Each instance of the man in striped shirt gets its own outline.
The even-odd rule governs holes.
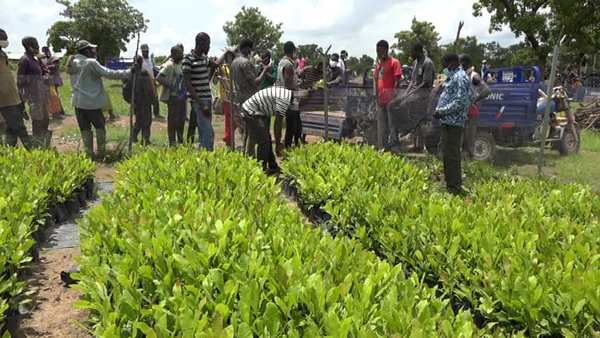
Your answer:
[[[263,89],[256,93],[243,103],[241,115],[247,129],[247,155],[257,158],[263,164],[263,169],[277,171],[278,167],[272,147],[271,135],[269,129],[271,116],[275,115],[276,120],[281,121],[292,104],[294,99],[293,91],[280,86],[274,86]],[[275,122],[275,135],[281,135],[281,131],[282,123]]]
[[[191,101],[191,119],[196,118],[200,141],[200,147],[212,151],[214,147],[214,132],[212,124],[212,96],[209,81],[212,73],[218,64],[210,60],[207,55],[210,48],[210,38],[208,34],[204,33],[197,33],[195,41],[195,48],[191,53],[186,55],[182,63],[182,69],[184,76],[184,82],[187,88],[189,97]]]

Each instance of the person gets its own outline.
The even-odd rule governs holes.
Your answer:
[[[402,80],[402,68],[400,62],[395,58],[389,55],[389,43],[385,40],[380,40],[376,46],[378,61],[374,73],[374,81],[376,88],[378,105],[377,118],[377,145],[379,149],[383,149],[387,144],[390,134],[394,142],[397,138],[397,132],[394,137],[395,128],[389,122],[390,120],[388,108],[388,104],[394,99],[397,90]]]
[[[4,125],[5,141],[8,146],[16,146],[19,139],[25,148],[30,148],[31,142],[24,123],[24,119],[28,118],[19,94],[19,90],[16,85],[14,76],[10,69],[9,64],[8,55],[2,50],[9,47],[8,34],[2,29],[0,29],[0,119],[4,120]]]
[[[296,91],[298,89],[299,77],[295,63],[296,46],[292,41],[288,41],[283,45],[285,55],[278,64],[276,85],[280,86],[292,91]],[[286,128],[284,141],[284,145],[287,149],[293,145],[291,144],[299,145],[302,139],[302,122],[300,116],[299,106],[295,103],[293,103],[286,114]],[[281,137],[281,133],[275,133],[276,150],[279,156],[282,152]]]
[[[487,60],[484,59],[482,62],[481,71],[482,71],[483,79],[486,83],[488,81],[488,77],[489,67],[487,63]]]
[[[461,66],[466,72],[471,81],[472,102],[469,107],[467,120],[465,124],[463,147],[463,152],[467,158],[472,159],[474,155],[474,143],[476,135],[480,111],[480,103],[492,93],[489,87],[478,73],[474,70],[470,56],[466,54],[461,54],[459,58]]]
[[[348,54],[346,50],[342,50],[340,53],[340,59],[339,64],[340,62],[340,68],[342,72],[343,79],[343,83],[345,84],[349,81],[347,81],[348,77],[348,71],[346,67],[346,63],[348,58]]]
[[[297,70],[298,73],[301,73],[305,69],[306,65],[307,62],[305,57],[303,56],[305,55],[299,55],[299,56],[296,62]]]
[[[58,89],[63,83],[60,73],[60,59],[53,56],[48,46],[44,46],[42,49],[42,54],[40,58],[41,61],[48,71],[47,85],[48,87],[48,99],[47,103],[49,114],[50,115],[55,118],[65,115],[58,91]]]
[[[471,82],[464,70],[460,66],[458,55],[450,53],[444,56],[443,61],[443,65],[448,69],[448,77],[445,82],[438,104],[435,110],[434,117],[440,120],[442,128],[441,141],[443,156],[443,160],[445,179],[448,191],[453,194],[460,195],[466,194],[462,187],[461,156],[462,135],[467,115],[468,108],[471,103]]]
[[[183,81],[182,61],[184,49],[178,46],[171,47],[170,58],[164,65],[159,73],[157,79],[158,83],[162,85],[162,91],[160,96],[160,100],[166,103],[168,108],[167,129],[169,144],[171,146],[184,143],[183,137],[185,124],[187,93]]]
[[[213,77],[213,82],[215,85],[215,90],[213,95],[220,104],[224,116],[225,128],[223,141],[229,146],[233,148],[235,131],[239,125],[239,121],[236,121],[232,115],[232,98],[233,92],[232,88],[231,71],[230,66],[234,59],[235,53],[231,50],[227,50],[224,62],[219,65]]]
[[[266,67],[265,75],[259,85],[259,90],[274,86],[277,78],[277,67],[273,67],[272,53],[268,50],[263,52],[261,56],[261,62],[257,66],[257,73],[260,73]]]
[[[142,145],[150,145],[151,128],[152,120],[152,107],[155,95],[154,77],[150,75],[147,69],[143,67],[143,56],[138,56],[136,60],[135,68],[138,74],[131,74],[125,85],[125,91],[129,99],[127,101],[134,106],[135,123],[131,135],[133,143],[137,143],[140,131],[142,135]],[[135,77],[135,94],[132,102],[133,86],[133,81]]]
[[[155,84],[154,80],[157,70],[157,68],[155,64],[153,55],[150,55],[149,48],[148,44],[142,44],[140,47],[143,59],[143,67],[152,79],[152,83]],[[153,97],[152,109],[155,119],[161,120],[164,118],[160,114],[160,105],[156,89],[155,91],[154,89],[155,95],[154,99]]]
[[[97,157],[103,158],[106,150],[106,137],[105,120],[102,110],[107,105],[108,97],[103,84],[102,78],[125,80],[130,76],[131,70],[123,70],[119,71],[106,68],[99,63],[96,58],[96,50],[97,46],[85,40],[81,40],[76,43],[76,49],[77,53],[73,58],[69,67],[73,84],[72,91],[73,105],[75,108],[76,116],[86,154],[92,158],[94,155],[92,125],[96,131]]]
[[[268,67],[263,66],[260,75],[257,75],[255,64],[251,56],[253,47],[253,43],[250,39],[245,39],[240,42],[239,49],[239,54],[234,60],[231,65],[231,77],[233,82],[234,96],[234,102],[236,115],[239,115],[242,104],[258,91],[258,86],[264,78],[267,71]],[[243,135],[243,137],[247,146],[247,135]],[[244,133],[244,128],[242,123],[242,133]]]
[[[46,71],[38,57],[39,53],[39,45],[36,39],[32,37],[26,37],[22,39],[22,44],[25,49],[25,55],[19,60],[17,75],[17,83],[22,97],[29,106],[32,123],[33,144],[39,147],[44,146],[49,148],[52,135],[49,129],[49,117],[47,107],[47,87],[44,82],[44,77]]]
[[[411,56],[413,60],[412,70],[408,87],[403,94],[393,99],[388,105],[389,118],[388,122],[391,131],[391,142],[398,143],[398,134],[392,117],[395,112],[403,121],[402,125],[411,128],[417,126],[424,117],[428,109],[428,104],[436,75],[435,66],[432,60],[426,55],[423,44],[416,42],[411,49]],[[417,151],[421,149],[421,132],[418,127],[415,133],[415,147]]]
[[[211,151],[214,149],[214,130],[212,124],[212,96],[210,88],[210,82],[211,74],[218,65],[218,62],[213,62],[208,56],[211,40],[207,33],[201,32],[196,35],[195,40],[195,48],[188,54],[184,58],[182,65],[184,80],[191,103],[191,112],[190,120],[195,115],[200,141],[199,147]]]
[[[256,158],[262,164],[264,171],[278,171],[278,167],[272,147],[272,141],[270,132],[271,118],[273,115],[277,119],[281,120],[285,115],[294,99],[292,91],[280,86],[272,86],[259,91],[242,104],[241,116],[247,128],[248,142],[251,146],[247,148],[247,155]],[[282,123],[275,123],[275,134],[281,134]]]
[[[339,65],[339,63],[335,63],[337,64],[331,64],[329,69],[328,76],[327,86],[331,88],[331,87],[335,87],[343,85],[343,73],[342,69]]]

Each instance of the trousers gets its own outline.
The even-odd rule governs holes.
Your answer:
[[[293,145],[298,146],[302,139],[302,123],[299,111],[295,110],[288,110],[286,117],[286,127],[284,140],[284,144],[287,149]]]
[[[462,189],[461,152],[463,129],[462,127],[442,124],[441,142],[443,155],[444,174],[447,188],[450,193],[460,193]]]
[[[177,144],[181,144],[185,141],[183,137],[185,124],[186,112],[186,100],[184,99],[182,100],[175,97],[171,97],[167,105],[168,107],[167,130],[168,134],[169,144],[171,147]]]

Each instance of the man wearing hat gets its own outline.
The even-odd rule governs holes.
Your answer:
[[[153,55],[149,55],[149,46],[146,44],[142,44],[140,47],[143,59],[142,68],[147,71],[152,80],[152,82],[155,86],[155,75],[158,75],[158,72],[154,72],[157,70],[156,64],[155,66]],[[155,119],[162,119],[160,112],[160,106],[158,97],[157,93],[153,100],[152,108]],[[158,92],[155,87],[154,94]]]
[[[69,61],[68,70],[71,76],[73,106],[75,107],[77,121],[80,129],[85,150],[90,157],[94,156],[93,147],[93,138],[92,125],[96,132],[97,154],[100,159],[105,155],[106,140],[105,120],[101,110],[106,106],[108,98],[104,88],[102,78],[115,79],[127,79],[131,73],[131,70],[119,71],[109,69],[101,65],[96,58],[96,46],[85,40],[79,40],[76,45],[77,54]]]

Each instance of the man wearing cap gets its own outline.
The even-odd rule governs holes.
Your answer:
[[[5,31],[0,28],[0,120],[3,119],[5,124],[6,142],[9,146],[15,146],[19,138],[25,147],[30,147],[30,139],[23,121],[25,115],[23,107],[14,78],[9,66],[8,56],[2,49],[7,48],[9,44],[7,35]]]
[[[149,47],[147,44],[143,44],[140,46],[141,54],[142,52],[143,62],[142,69],[145,69],[151,78],[154,85],[155,85],[155,73],[156,67],[153,56],[149,54]],[[160,112],[160,106],[158,96],[159,95],[155,94],[153,101],[152,108],[155,119],[162,119]],[[155,87],[154,94],[157,93],[157,92]]]
[[[91,157],[94,155],[93,146],[93,133],[91,127],[93,126],[96,131],[97,153],[98,157],[103,158],[106,145],[106,139],[105,120],[101,110],[107,105],[107,95],[103,85],[102,78],[115,79],[127,79],[131,73],[131,70],[119,71],[109,69],[101,65],[96,58],[96,46],[85,40],[77,41],[76,47],[77,53],[70,62],[69,69],[71,76],[73,95],[73,105],[75,108],[77,121],[80,129],[86,153]]]

